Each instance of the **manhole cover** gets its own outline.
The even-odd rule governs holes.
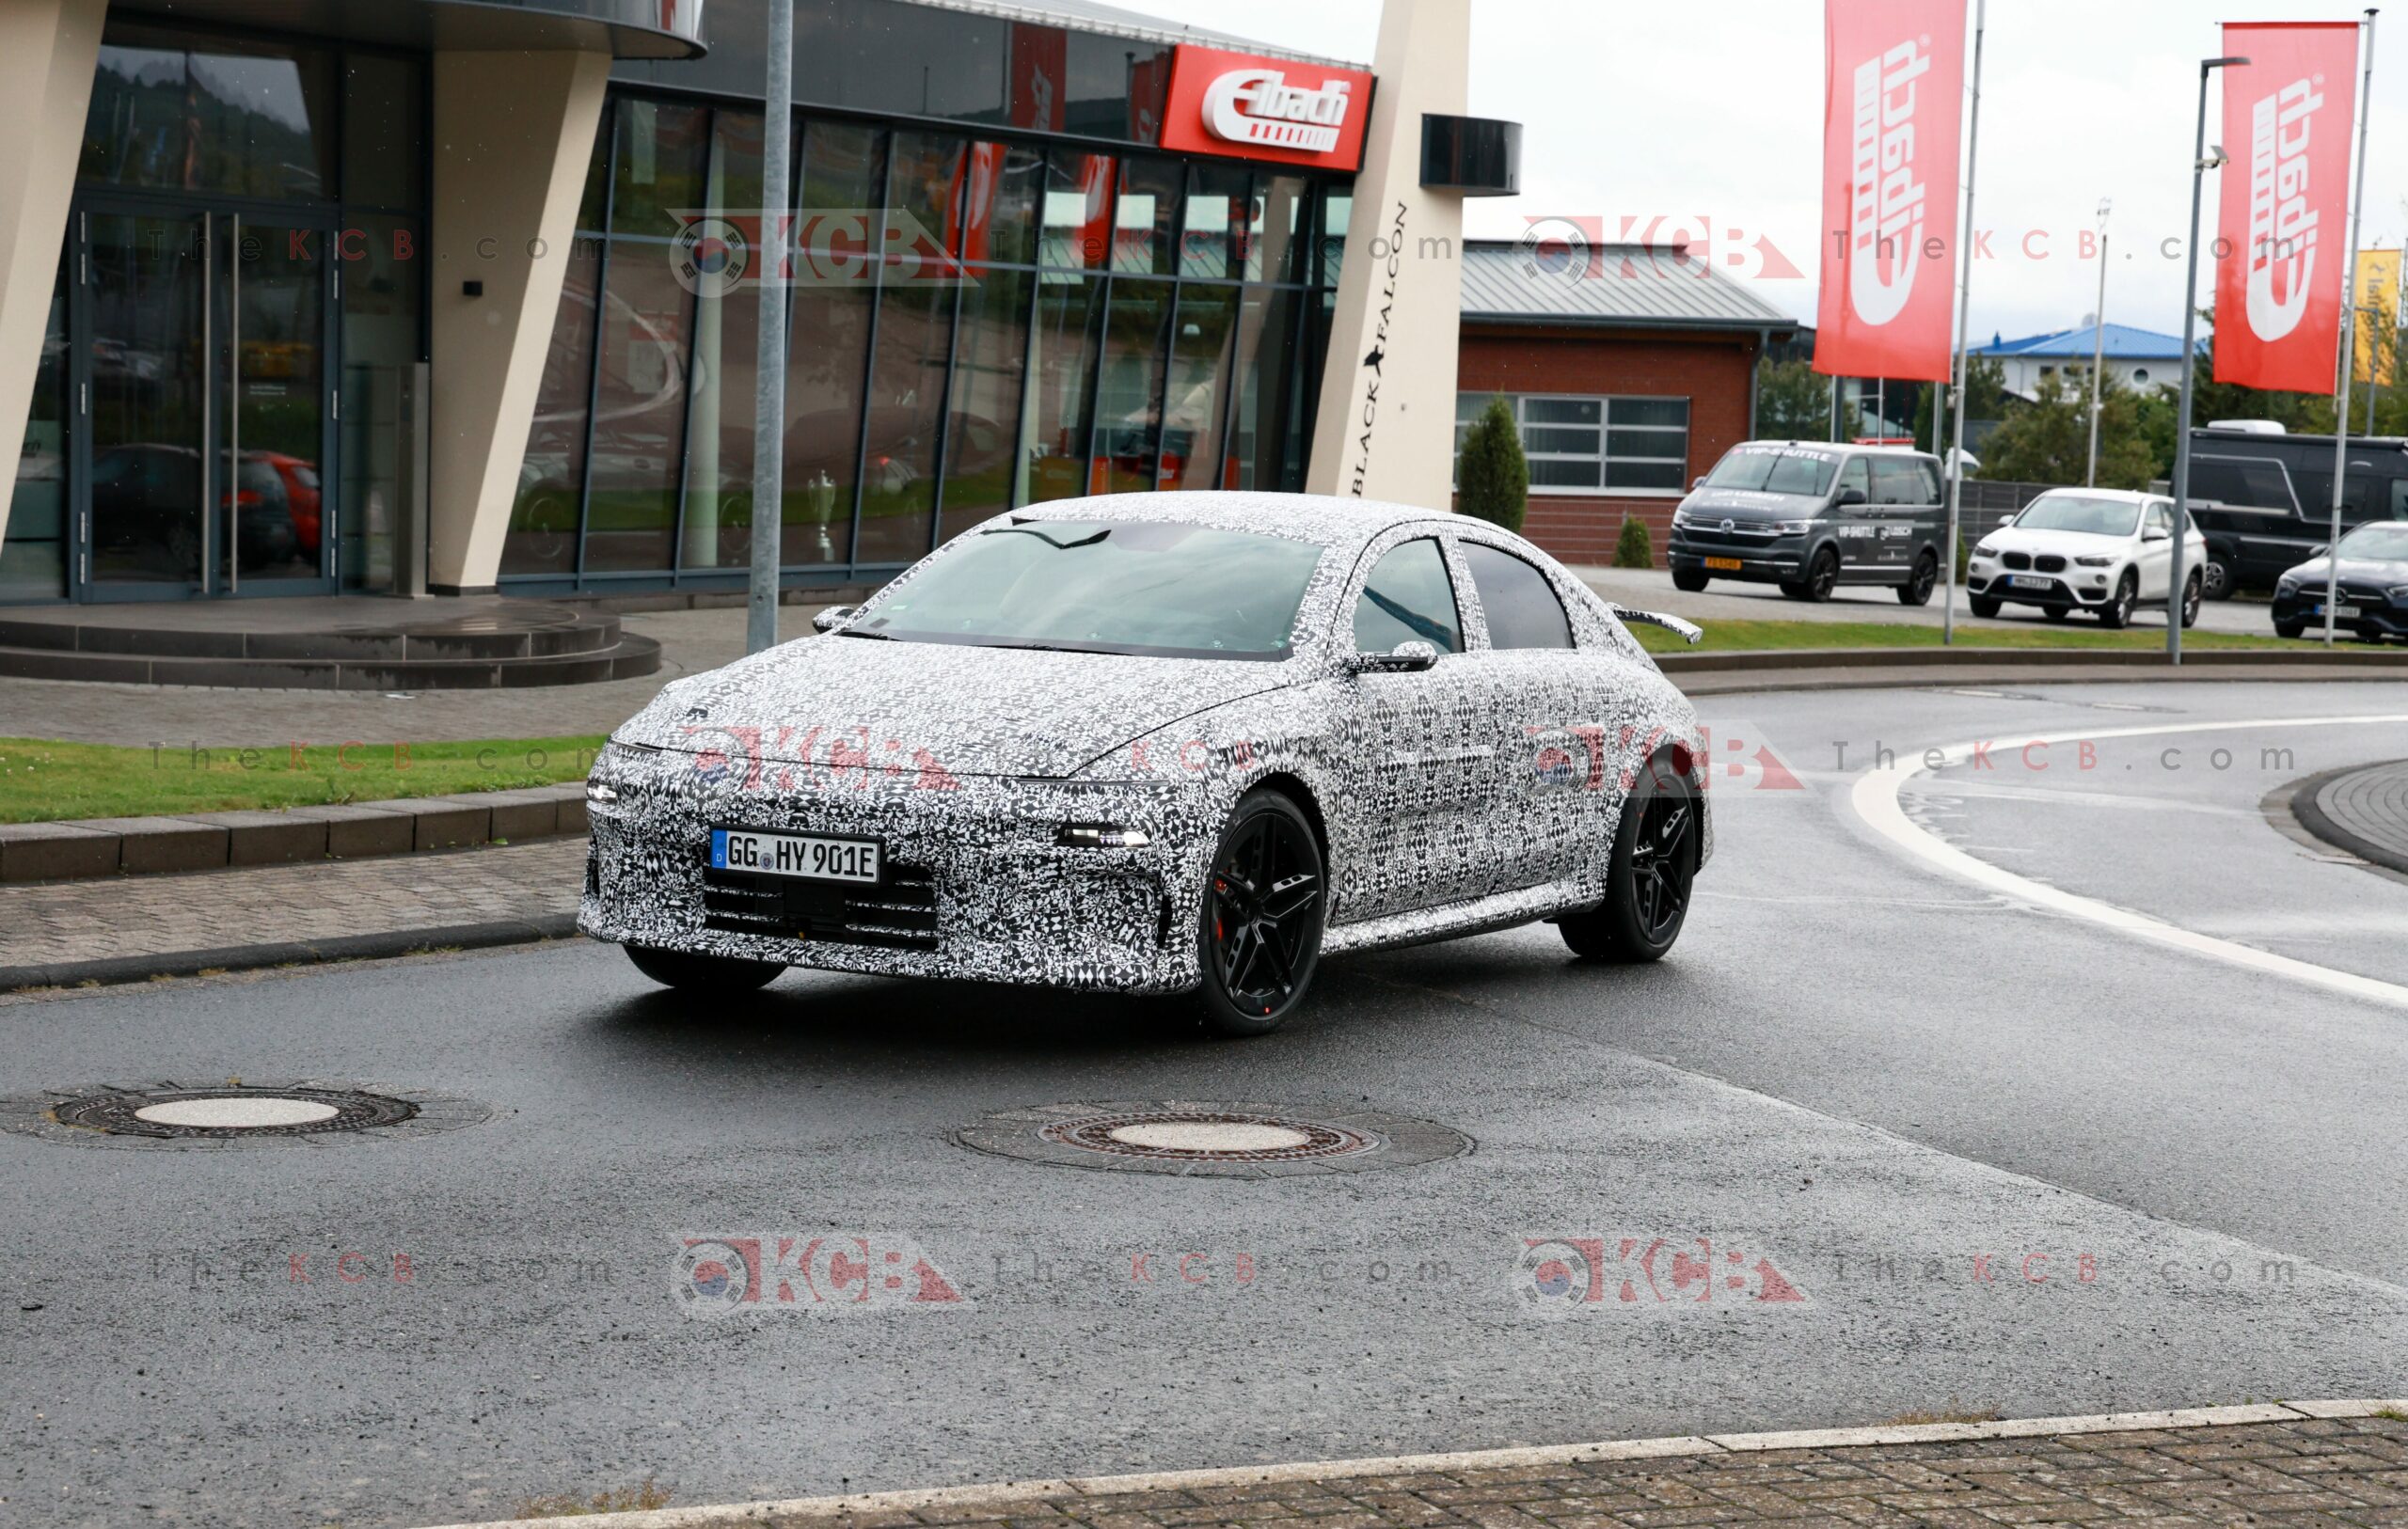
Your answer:
[[[1361,1110],[1326,1111],[1259,1105],[1158,1101],[1137,1103],[1050,1105],[999,1113],[958,1132],[960,1143],[985,1153],[1058,1165],[1200,1175],[1267,1177],[1411,1166],[1462,1154],[1472,1146],[1468,1137],[1429,1122]]]
[[[345,1136],[379,1138],[452,1128],[484,1120],[490,1111],[472,1101],[420,1093],[374,1092],[324,1083],[241,1083],[198,1088],[168,1081],[136,1086],[103,1086],[0,1101],[0,1127],[56,1142],[86,1145],[228,1146],[250,1143],[320,1144]]]

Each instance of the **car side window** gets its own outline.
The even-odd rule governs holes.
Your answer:
[[[2391,485],[2391,518],[2398,521],[2408,521],[2408,476],[2392,481]]]
[[[1407,641],[1430,642],[1443,654],[1463,653],[1462,626],[1451,581],[1438,541],[1420,539],[1401,544],[1384,555],[1374,569],[1353,613],[1356,652],[1387,654]]]
[[[1927,506],[1939,506],[1945,503],[1945,489],[1943,480],[1936,464],[1926,461],[1916,464],[1921,481],[1921,497],[1918,504]]]
[[[1864,497],[1867,503],[1872,497],[1869,464],[1864,457],[1855,457],[1846,462],[1838,481],[1838,492],[1843,498],[1848,490],[1853,489]]]
[[[2171,539],[2171,520],[2168,505],[2162,503],[2151,503],[2147,508],[2146,525],[2148,532],[2163,532]]]
[[[1872,500],[1876,505],[1906,507],[1920,503],[1920,475],[1914,463],[1902,460],[1878,460],[1872,464],[1873,490]]]
[[[1491,646],[1497,650],[1569,650],[1575,646],[1568,616],[1545,575],[1528,561],[1490,546],[1469,542],[1460,544],[1486,621]]]

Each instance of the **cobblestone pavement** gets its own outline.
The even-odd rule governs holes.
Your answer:
[[[1225,1525],[1254,1529],[1669,1529],[1692,1525],[1977,1526],[2094,1523],[2325,1525],[2408,1525],[2408,1418],[2365,1418],[1856,1447],[1753,1450],[1327,1480],[1295,1480],[1104,1495],[1075,1493],[1006,1502],[777,1519],[773,1522],[843,1524],[857,1529],[953,1524],[971,1529],[1170,1529]]]
[[[2325,816],[2350,836],[2403,859],[2408,859],[2408,761],[2400,761],[2369,767],[2332,780],[2318,793],[2318,805]]]
[[[248,944],[319,940],[367,933],[399,932],[575,912],[587,841],[575,837],[523,844],[344,861],[317,861],[261,868],[21,885],[0,889],[0,968],[212,950]]]

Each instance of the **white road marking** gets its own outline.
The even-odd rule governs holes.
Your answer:
[[[1911,822],[1899,799],[1904,786],[1927,772],[1923,758],[1876,768],[1858,779],[1850,793],[1850,805],[1868,828],[1913,859],[2036,907],[2080,919],[2133,938],[2352,997],[2408,1011],[2408,987],[2299,960],[2184,928],[2041,882],[1976,859]],[[2037,745],[2225,731],[2408,724],[2408,714],[2368,716],[2265,718],[2217,722],[2191,722],[2106,731],[2086,730],[2027,740]],[[1987,740],[1939,749],[1942,768],[1970,760],[1977,748],[1998,746]]]

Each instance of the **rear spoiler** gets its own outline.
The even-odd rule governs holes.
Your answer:
[[[1608,602],[1612,613],[1624,623],[1637,623],[1652,625],[1672,632],[1693,646],[1701,642],[1704,635],[1702,628],[1679,618],[1664,614],[1636,609]]]

